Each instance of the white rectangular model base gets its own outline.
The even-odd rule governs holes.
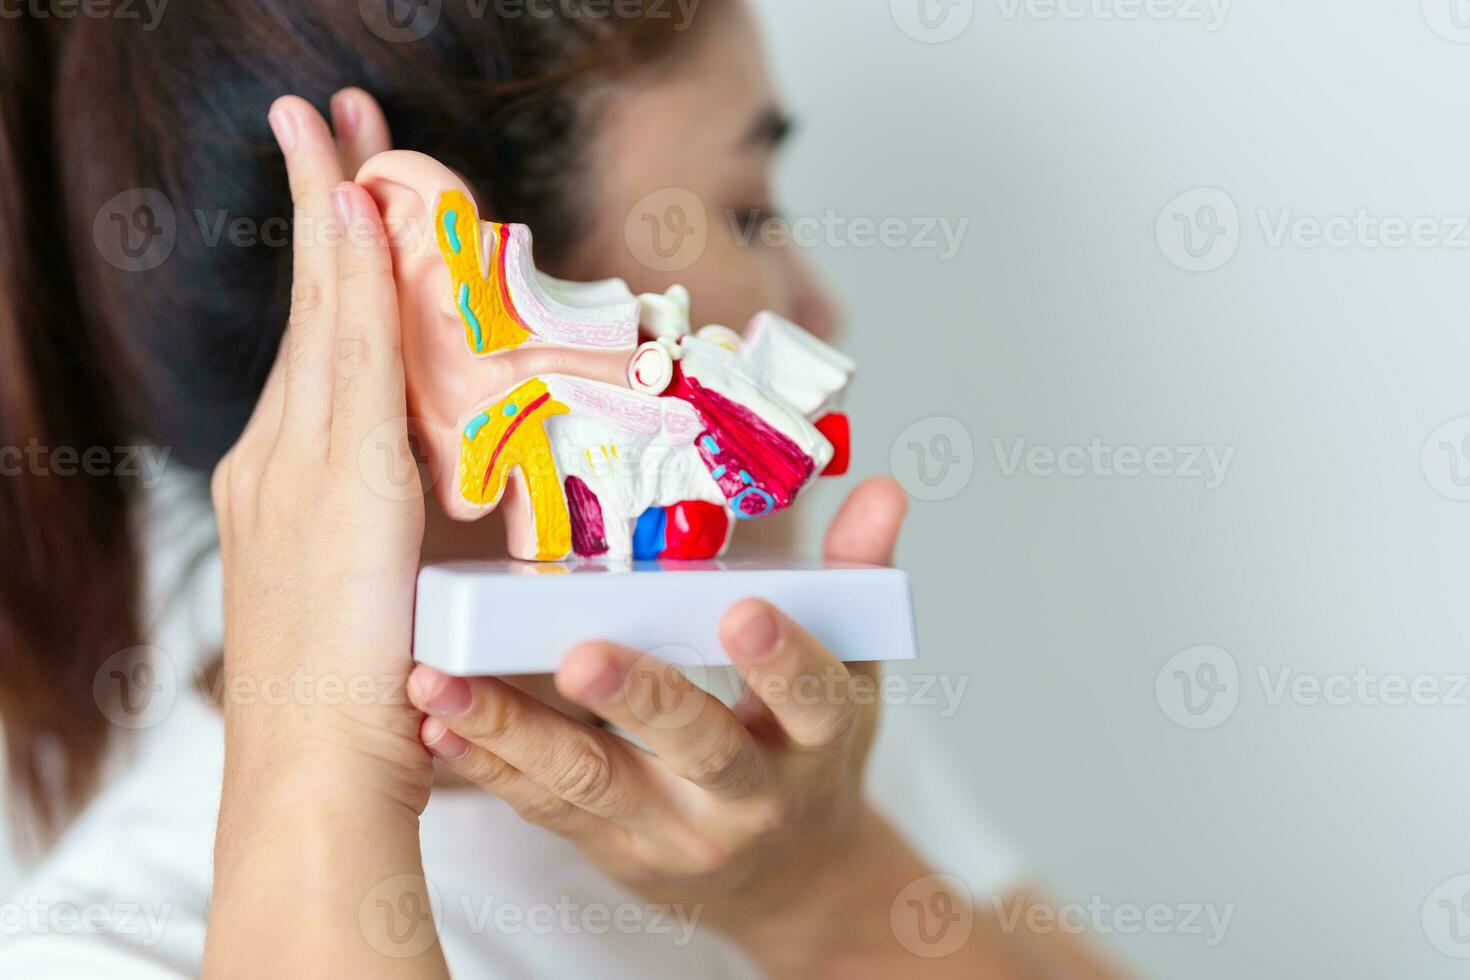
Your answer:
[[[456,676],[552,673],[572,647],[592,639],[610,640],[680,665],[722,666],[730,663],[718,639],[718,624],[726,609],[744,597],[764,598],[794,618],[844,661],[914,660],[918,651],[909,577],[902,571],[871,566],[729,562],[666,562],[611,566],[593,562],[547,563],[500,561],[424,567],[418,578],[414,648],[415,660]]]

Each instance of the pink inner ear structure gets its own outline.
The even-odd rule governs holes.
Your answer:
[[[694,407],[706,427],[696,441],[698,453],[740,519],[757,518],[790,505],[811,476],[816,464],[794,441],[777,431],[751,409],[701,385],[676,369],[666,396],[682,399]]]
[[[690,331],[687,294],[677,286],[666,294],[635,296],[621,280],[572,284],[536,270],[530,229],[480,220],[472,197],[452,172],[423,156],[395,151],[369,161],[360,177],[398,219],[432,226],[435,250],[395,248],[409,400],[440,505],[456,520],[476,520],[498,508],[505,512],[511,557],[545,561],[598,557],[617,559],[709,559],[724,553],[734,524],[782,510],[834,460],[835,448],[814,422],[836,412],[856,367],[843,354],[773,313],[757,315],[743,336],[720,326]],[[658,338],[640,346],[640,325]]]

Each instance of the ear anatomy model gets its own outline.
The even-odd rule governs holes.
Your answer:
[[[523,560],[558,561],[574,557],[701,560],[719,557],[729,544],[734,523],[782,511],[815,477],[846,472],[849,426],[838,405],[855,369],[848,357],[771,312],[756,316],[743,335],[720,325],[690,331],[688,293],[681,287],[637,298],[620,279],[582,285],[551,278],[534,268],[531,232],[524,226],[482,222],[466,187],[449,169],[420,154],[392,150],[369,161],[357,178],[380,203],[393,241],[409,402],[436,495],[450,517],[473,521],[498,508],[506,514],[510,554]]]

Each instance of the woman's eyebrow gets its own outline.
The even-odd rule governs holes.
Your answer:
[[[762,150],[777,149],[788,140],[795,127],[795,119],[779,106],[772,105],[761,110],[741,141],[743,148]]]

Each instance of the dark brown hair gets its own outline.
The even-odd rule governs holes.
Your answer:
[[[238,436],[263,384],[286,320],[291,260],[288,242],[212,240],[212,234],[240,218],[262,231],[290,213],[285,171],[266,123],[267,107],[282,93],[302,95],[324,111],[333,92],[352,84],[371,92],[386,110],[396,147],[426,152],[462,173],[495,218],[531,225],[541,252],[553,258],[581,233],[578,179],[586,159],[593,89],[606,79],[661,62],[679,47],[683,27],[662,2],[519,4],[513,17],[492,0],[418,3],[407,26],[371,14],[395,0],[190,0],[169,6],[151,26],[119,17],[38,20],[31,12],[0,27],[0,447],[118,447],[141,442],[168,448],[175,462],[208,471]],[[133,522],[134,482],[121,475],[71,475],[25,466],[0,474],[0,706],[12,783],[47,827],[74,811],[93,789],[110,735],[92,684],[102,662],[139,642],[140,551]],[[172,220],[175,241],[164,259],[113,252],[106,209],[120,195],[149,222]]]

